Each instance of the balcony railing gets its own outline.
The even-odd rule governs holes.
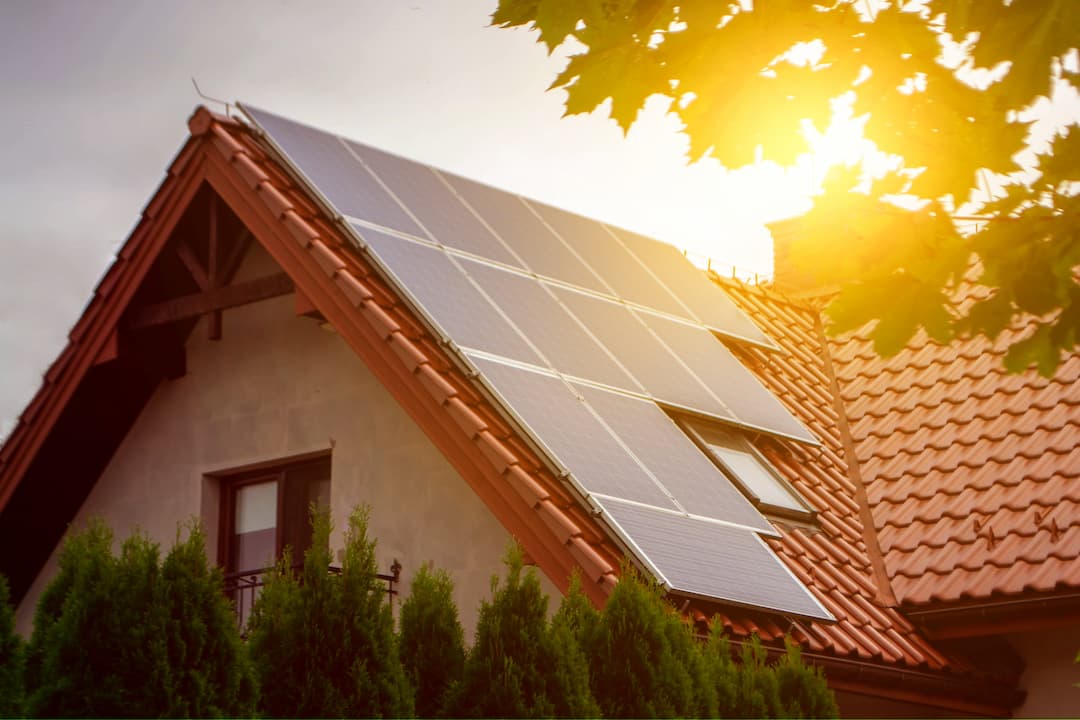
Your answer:
[[[267,567],[224,574],[223,590],[227,597],[233,601],[238,625],[242,636],[246,636],[246,627],[253,606],[264,584],[264,577],[275,568]],[[376,578],[387,583],[386,591],[391,599],[398,594],[397,585],[400,581],[401,565],[395,558],[388,574],[378,573]],[[336,575],[341,573],[341,567],[330,565],[327,569],[328,573]],[[291,569],[298,577],[303,566],[295,564]]]

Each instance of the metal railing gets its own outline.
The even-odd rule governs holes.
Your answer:
[[[265,583],[264,579],[267,574],[274,570],[273,566],[236,572],[225,574],[223,580],[223,592],[233,603],[236,614],[237,623],[242,635],[246,636],[246,627],[251,611],[260,592]],[[392,600],[399,592],[396,586],[400,582],[401,564],[395,559],[390,568],[390,574],[377,573],[376,578],[387,583],[386,591],[391,600],[391,610],[393,606]],[[327,567],[328,574],[339,575],[342,567],[331,565]],[[292,572],[299,577],[303,564],[292,565]]]

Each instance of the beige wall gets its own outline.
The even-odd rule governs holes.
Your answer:
[[[372,534],[377,537],[380,571],[386,572],[394,557],[403,564],[403,598],[412,575],[426,560],[452,572],[467,640],[471,640],[480,599],[490,596],[490,576],[499,570],[509,535],[426,436],[337,334],[320,328],[315,320],[295,316],[292,295],[224,312],[222,341],[210,341],[202,324],[194,330],[187,347],[187,375],[160,386],[75,517],[76,528],[94,516],[104,517],[121,539],[138,526],[166,548],[175,538],[178,521],[201,516],[216,558],[217,486],[206,473],[332,448],[331,504],[337,529],[331,545],[337,549],[349,510],[358,503],[372,504]],[[55,550],[18,609],[18,629],[28,635],[37,598],[55,571]],[[243,278],[275,272],[272,260],[258,247],[241,268]],[[543,587],[553,597],[559,597],[553,585],[542,576]]]
[[[1027,698],[1014,714],[1015,717],[1080,718],[1080,688],[1076,687],[1080,680],[1080,666],[1074,662],[1080,649],[1080,625],[1044,631],[1012,634],[1005,637],[1025,662],[1025,669],[1020,681],[1020,687],[1027,691]]]

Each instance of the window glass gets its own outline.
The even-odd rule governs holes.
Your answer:
[[[694,430],[712,455],[744,489],[763,504],[800,513],[810,513],[810,508],[746,441],[730,432],[710,427],[705,427],[695,424]]]
[[[276,555],[277,521],[277,479],[242,485],[237,488],[235,496],[234,534],[232,542],[233,556],[230,564],[233,569],[256,569],[272,565]]]

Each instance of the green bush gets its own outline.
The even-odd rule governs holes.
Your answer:
[[[22,715],[24,650],[22,640],[15,630],[14,612],[10,604],[9,586],[5,577],[0,574],[0,717],[17,717]]]
[[[268,578],[252,610],[249,626],[249,648],[260,683],[263,712],[274,717],[409,717],[413,710],[412,690],[401,664],[385,587],[376,575],[375,542],[367,537],[368,509],[356,509],[350,517],[340,575],[329,573],[331,524],[328,510],[313,511],[313,542],[305,555],[301,579],[294,576],[288,565],[288,551]]]
[[[787,653],[781,657],[775,668],[779,686],[779,693],[783,706],[782,716],[793,718],[838,718],[839,713],[834,693],[828,688],[825,677],[820,668],[809,666],[803,663],[799,646],[785,638]]]
[[[783,715],[778,683],[775,672],[767,663],[767,653],[755,634],[749,642],[743,643],[737,688],[735,717],[752,718],[777,718]]]
[[[473,647],[468,653],[463,680],[453,689],[448,708],[450,714],[465,717],[578,717],[595,715],[596,707],[589,692],[586,660],[572,634],[564,629],[552,630],[546,618],[548,602],[534,570],[524,571],[521,549],[512,545],[506,555],[507,575],[505,583],[501,584],[496,576],[492,580],[492,600],[482,604]]]
[[[424,718],[436,717],[442,713],[448,689],[462,678],[465,660],[464,634],[453,597],[453,582],[445,570],[435,570],[424,564],[412,580],[410,594],[401,607],[400,624],[400,648],[402,664],[415,690],[415,709],[418,716]]]
[[[60,572],[39,599],[28,655],[27,680],[29,714],[36,716],[103,716],[134,717],[249,714],[253,709],[253,686],[232,610],[222,593],[220,571],[208,568],[204,540],[198,526],[191,527],[187,540],[178,540],[161,566],[158,545],[139,533],[124,541],[119,558],[112,554],[113,534],[102,521],[92,521],[88,529],[67,539],[59,557]]]
[[[722,623],[717,619],[713,622],[710,636],[702,649],[708,675],[708,683],[716,699],[716,716],[726,718],[740,717],[739,702],[740,669],[734,660],[729,641],[723,631]]]
[[[223,578],[220,568],[208,564],[204,537],[198,525],[190,527],[187,542],[181,542],[179,537],[162,564],[161,574],[164,593],[165,625],[165,644],[170,672],[167,688],[168,706],[164,714],[173,717],[215,717],[253,713],[255,707],[256,684],[246,651],[239,635],[235,610],[223,593]]]
[[[736,662],[728,639],[724,636],[721,623],[716,621],[709,639],[705,646],[705,656],[711,685],[717,693],[717,716],[732,718],[837,718],[838,710],[833,693],[828,687],[821,669],[803,664],[799,647],[789,640],[785,640],[787,652],[771,665],[767,661],[767,654],[756,635],[742,645],[741,662]]]
[[[585,644],[592,671],[592,691],[603,714],[608,717],[633,717],[642,718],[688,716],[711,713],[711,706],[702,711],[703,702],[694,673],[701,666],[689,660],[699,649],[688,628],[672,607],[664,600],[662,589],[655,583],[647,580],[632,566],[624,564],[621,579],[608,599],[592,637]]]

